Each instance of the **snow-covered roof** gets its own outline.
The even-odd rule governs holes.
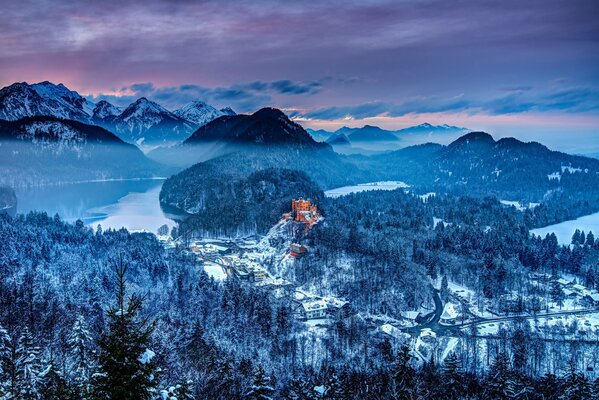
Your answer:
[[[568,289],[563,289],[563,291],[566,297],[567,296],[574,295],[578,295],[578,293],[572,290]]]
[[[326,310],[327,306],[326,302],[322,300],[314,300],[312,301],[302,302],[302,306],[306,312],[312,311],[325,310]]]
[[[418,311],[405,311],[400,314],[405,318],[412,320],[415,320],[419,313]]]
[[[563,278],[559,278],[557,281],[559,284],[564,285],[568,285],[572,283],[572,282],[569,281]]]
[[[334,297],[326,297],[328,298],[324,298],[324,299],[328,304],[329,305],[336,308],[341,308],[347,304],[349,304],[349,302],[345,300]]]
[[[599,293],[594,293],[587,295],[594,301],[599,301]]]
[[[442,314],[440,319],[454,319],[458,317],[458,313],[453,303],[446,303]]]

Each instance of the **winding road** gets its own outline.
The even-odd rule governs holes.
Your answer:
[[[532,315],[516,315],[492,318],[478,318],[475,320],[453,325],[443,324],[439,323],[443,310],[443,304],[439,294],[439,290],[430,285],[435,305],[435,310],[432,317],[427,322],[411,327],[399,329],[412,335],[418,335],[424,329],[430,329],[440,336],[464,336],[463,328],[490,323],[496,323],[515,320],[534,319],[544,319],[552,317],[558,317],[568,315],[581,315],[599,313],[599,308],[593,308],[543,313],[539,313]]]

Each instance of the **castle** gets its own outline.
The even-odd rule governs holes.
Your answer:
[[[318,211],[316,206],[311,203],[310,199],[305,200],[301,198],[297,199],[292,199],[292,216],[295,221],[300,222],[306,223],[310,226],[318,221],[319,216]]]

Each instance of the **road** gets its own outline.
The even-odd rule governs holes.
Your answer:
[[[481,318],[463,323],[454,325],[448,325],[439,323],[443,310],[443,304],[440,297],[438,289],[435,289],[431,284],[430,289],[432,292],[435,305],[435,309],[433,317],[427,322],[412,327],[400,328],[403,331],[412,335],[418,335],[424,329],[430,329],[440,336],[460,336],[464,335],[462,329],[471,326],[475,326],[490,323],[496,323],[514,320],[533,319],[543,319],[551,317],[556,317],[568,315],[579,315],[599,313],[599,308],[572,310],[544,313],[538,313],[535,315],[522,315],[488,318]]]

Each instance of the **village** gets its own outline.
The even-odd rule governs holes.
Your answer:
[[[424,304],[417,310],[406,310],[397,318],[359,314],[370,326],[374,335],[383,335],[409,344],[417,357],[424,362],[432,356],[441,363],[457,344],[460,337],[474,333],[478,339],[496,339],[501,329],[505,329],[510,323],[527,319],[534,323],[534,329],[542,333],[549,340],[558,336],[562,340],[599,339],[599,293],[586,287],[567,277],[557,278],[541,274],[530,274],[529,281],[534,285],[552,287],[557,294],[552,298],[543,299],[535,313],[517,311],[516,296],[506,301],[506,309],[496,309],[489,302],[481,300],[472,289],[454,282],[448,282],[443,301],[440,295],[442,285],[440,280],[431,283],[432,303]],[[308,199],[291,199],[290,211],[282,215],[280,219],[264,237],[251,236],[232,239],[219,239],[203,238],[190,241],[184,251],[213,279],[222,281],[232,279],[270,291],[276,296],[289,298],[294,306],[293,314],[296,319],[306,324],[306,328],[317,331],[331,325],[333,321],[356,314],[348,300],[328,295],[317,294],[298,286],[292,279],[294,264],[310,253],[310,248],[296,239],[304,235],[293,235],[298,232],[306,233],[323,219],[316,206]]]
[[[335,318],[351,314],[350,303],[346,300],[331,296],[320,296],[298,288],[295,282],[284,278],[285,270],[293,267],[293,263],[309,253],[309,247],[292,241],[292,230],[297,229],[307,232],[322,219],[316,206],[308,199],[298,198],[291,201],[290,212],[283,214],[280,220],[264,238],[250,237],[231,239],[212,239],[206,238],[192,240],[185,251],[194,257],[199,266],[211,277],[216,280],[233,279],[272,291],[277,296],[289,296],[294,304],[293,314],[298,320],[309,322],[309,326],[326,325]],[[278,271],[267,269],[266,264],[273,264],[273,259]]]

